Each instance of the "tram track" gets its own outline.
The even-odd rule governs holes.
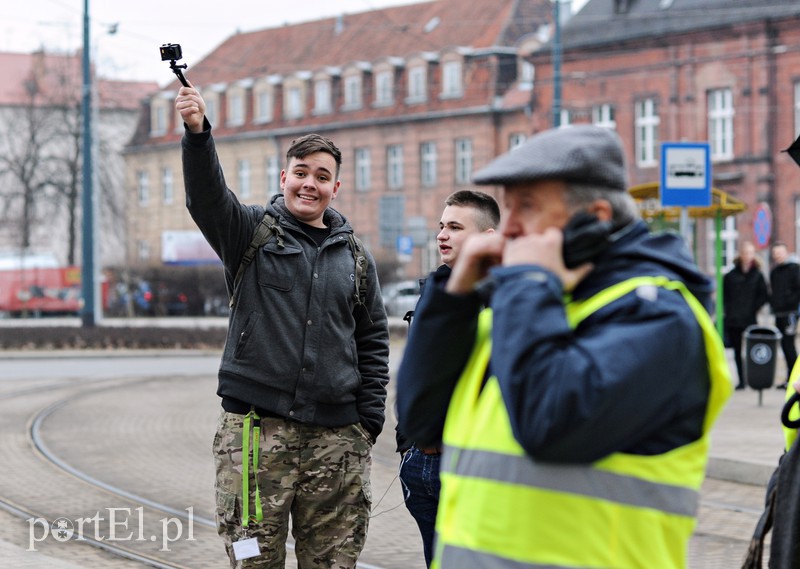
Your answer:
[[[171,548],[160,554],[142,550],[143,543],[151,550],[158,540],[151,517],[162,514],[185,521],[190,521],[187,513],[131,493],[122,488],[104,482],[71,466],[69,462],[49,449],[43,435],[44,423],[52,414],[85,395],[112,389],[150,383],[160,378],[94,379],[85,380],[67,379],[0,393],[0,403],[17,402],[22,399],[47,393],[56,397],[29,414],[25,423],[26,443],[30,457],[39,464],[28,464],[27,472],[36,472],[40,484],[45,478],[47,487],[69,487],[70,495],[83,494],[87,502],[115,504],[106,510],[144,514],[144,508],[148,508],[146,519],[137,520],[140,525],[140,535],[133,539],[116,535],[121,526],[127,527],[129,520],[121,521],[115,518],[116,528],[104,523],[112,521],[98,514],[105,508],[99,507],[89,513],[73,507],[36,504],[8,496],[10,492],[5,488],[0,496],[0,508],[12,515],[28,522],[29,536],[29,550],[35,551],[41,541],[55,539],[56,522],[69,523],[70,538],[61,542],[62,547],[68,542],[89,545],[121,558],[146,566],[167,569],[197,569],[197,565],[168,558],[163,553],[173,553]],[[209,541],[217,539],[214,522],[202,516],[192,518],[192,531],[208,532]],[[43,477],[42,463],[53,466]],[[81,532],[75,533],[75,523],[82,519]],[[86,521],[96,521],[96,525],[87,526]],[[66,482],[68,477],[81,486]],[[98,498],[98,493],[105,497]]]
[[[95,520],[96,524],[87,525],[73,541],[100,549],[107,553],[140,565],[159,568],[190,569],[226,566],[227,560],[216,532],[216,525],[210,516],[157,500],[127,488],[124,483],[109,483],[103,471],[99,474],[88,472],[73,464],[71,457],[48,441],[48,435],[58,431],[58,415],[74,413],[74,407],[85,406],[85,400],[116,390],[145,390],[167,380],[174,381],[181,378],[152,377],[148,378],[57,380],[0,393],[0,409],[6,407],[16,416],[11,423],[25,423],[25,441],[29,457],[17,457],[17,470],[37,473],[30,482],[50,487],[65,487],[68,496],[74,498],[82,494],[89,511],[70,505],[56,506],[44,500],[19,495],[19,483],[8,488],[0,483],[0,509],[17,518],[28,521],[30,533],[43,540],[45,526],[53,531],[56,521],[66,519],[76,524],[78,520]],[[130,521],[90,516],[104,509],[142,517],[133,520],[137,534],[131,531]],[[193,539],[181,541],[173,535],[165,540],[163,532],[176,529],[180,523],[182,528],[189,525]],[[385,569],[379,565],[362,562],[357,566],[362,569]],[[376,460],[391,463],[391,455]],[[109,539],[109,533],[117,530],[116,539]],[[19,405],[22,400],[30,405]],[[125,534],[119,539],[120,529]],[[37,520],[32,527],[31,520]]]

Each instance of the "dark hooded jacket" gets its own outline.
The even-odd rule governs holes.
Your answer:
[[[283,195],[274,196],[266,209],[277,219],[284,232],[281,242],[274,235],[257,253],[243,276],[232,313],[219,372],[218,395],[255,406],[271,414],[324,427],[333,427],[359,423],[375,438],[382,431],[388,374],[388,324],[380,293],[374,259],[368,254],[367,292],[364,307],[355,306],[355,261],[346,235],[354,230],[341,214],[329,206],[322,219],[331,232],[319,247],[306,233],[284,205]],[[183,140],[183,161],[187,208],[210,245],[222,259],[229,290],[244,253],[266,208],[241,204],[226,185],[209,129],[199,134],[186,133]]]
[[[534,265],[493,268],[491,275],[495,285],[490,302],[493,309],[492,350],[489,372],[497,376],[515,436],[523,448],[534,458],[553,462],[588,463],[615,452],[651,455],[662,453],[695,440],[701,435],[710,382],[702,331],[689,306],[678,292],[662,289],[632,292],[596,311],[572,330],[567,321],[561,282],[550,272]],[[423,446],[441,440],[447,407],[454,388],[473,348],[479,311],[484,300],[479,294],[453,295],[436,286],[427,286],[418,306],[398,375],[398,412],[401,431]],[[712,281],[697,269],[680,237],[670,234],[651,235],[643,222],[635,222],[596,260],[594,269],[572,292],[576,300],[585,299],[615,284],[636,276],[663,276],[683,282],[708,310],[711,305]]]
[[[724,322],[726,327],[742,330],[749,326],[757,323],[757,312],[768,300],[768,291],[766,281],[756,260],[754,267],[746,272],[742,270],[741,262],[738,257],[734,262],[734,267],[724,276],[723,285]]]

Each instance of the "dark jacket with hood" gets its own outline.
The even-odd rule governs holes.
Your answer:
[[[724,323],[727,328],[742,329],[757,323],[757,312],[768,300],[768,291],[766,281],[757,260],[751,269],[746,272],[742,270],[741,261],[738,257],[734,262],[734,267],[723,277],[723,293]]]
[[[375,439],[382,430],[388,373],[388,322],[380,293],[374,259],[368,254],[368,288],[364,307],[355,306],[355,266],[347,235],[353,231],[346,219],[331,207],[325,211],[323,221],[332,231],[319,248],[284,205],[283,195],[274,196],[266,208],[279,222],[284,232],[281,244],[274,235],[259,251],[244,274],[230,318],[228,332],[219,372],[218,395],[255,406],[273,414],[302,422],[328,427],[360,423]],[[187,206],[191,216],[222,261],[229,290],[244,253],[265,211],[263,206],[241,204],[226,185],[209,129],[200,134],[186,133],[183,140],[183,164]]]
[[[553,273],[534,265],[495,268],[490,272],[496,285],[490,300],[493,309],[492,350],[489,372],[497,376],[516,439],[533,458],[553,462],[588,463],[615,452],[659,454],[697,439],[701,435],[710,382],[702,331],[689,306],[678,292],[662,289],[632,292],[596,311],[572,330],[566,319],[561,282]],[[440,441],[449,399],[474,345],[478,314],[483,301],[479,294],[454,295],[429,284],[419,302],[403,360],[398,373],[398,405],[400,429],[421,445]],[[711,302],[712,281],[698,270],[682,240],[673,234],[650,235],[644,222],[636,222],[596,260],[594,269],[572,292],[576,300],[587,298],[619,282],[638,276],[663,276],[683,282],[708,310]]]
[[[773,267],[770,273],[770,303],[774,313],[780,316],[785,316],[791,313],[797,313],[800,302],[800,266],[795,262],[785,262]]]

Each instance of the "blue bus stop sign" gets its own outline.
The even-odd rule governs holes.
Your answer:
[[[699,206],[706,207],[711,205],[711,178],[710,147],[708,143],[666,143],[661,144],[661,178],[660,183],[661,203],[663,207],[672,206],[686,207],[691,206]]]

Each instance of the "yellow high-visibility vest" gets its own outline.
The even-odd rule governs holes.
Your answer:
[[[657,277],[640,277],[623,281],[582,302],[571,302],[566,305],[568,321],[573,328],[590,314],[639,287],[660,287],[681,292],[703,330],[711,383],[702,436],[698,440],[659,455],[647,456],[616,453],[590,464],[578,465],[537,462],[526,454],[513,435],[497,379],[493,376],[481,387],[491,352],[491,309],[484,310],[480,316],[476,346],[454,392],[447,415],[443,437],[445,452],[441,462],[441,495],[436,524],[437,537],[434,569],[510,568],[517,569],[531,568],[676,569],[685,567],[687,543],[695,526],[700,487],[705,475],[710,429],[732,391],[732,384],[722,341],[702,304],[679,282]]]
[[[795,393],[794,384],[800,377],[800,357],[793,367],[791,371],[790,377],[787,383],[785,402]],[[784,436],[785,446],[785,450],[788,451],[797,438],[799,429],[787,427],[782,425]],[[800,410],[797,405],[793,405],[788,414],[788,418],[793,421],[797,421],[800,416]]]

